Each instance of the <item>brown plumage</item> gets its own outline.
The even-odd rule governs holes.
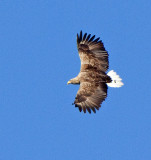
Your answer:
[[[75,84],[80,84],[80,87],[78,91],[74,102],[76,108],[77,107],[78,107],[80,112],[83,110],[85,114],[87,110],[90,114],[91,113],[91,109],[94,113],[101,107],[101,104],[105,99],[107,96],[107,84],[105,83],[109,83],[112,81],[110,77],[106,74],[106,72],[109,66],[108,58],[108,54],[104,47],[103,43],[102,42],[99,38],[95,39],[95,36],[87,35],[87,33],[85,33],[82,37],[82,31],[81,31],[79,36],[77,33],[77,46],[81,62],[81,67],[80,72],[76,78],[71,79],[68,83]]]

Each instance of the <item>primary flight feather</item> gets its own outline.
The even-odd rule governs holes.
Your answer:
[[[112,70],[107,75],[106,71],[108,70],[109,66],[108,57],[108,53],[105,49],[103,44],[101,40],[99,40],[100,38],[95,39],[95,35],[91,37],[91,33],[88,36],[86,32],[83,36],[81,31],[79,36],[77,33],[77,46],[81,62],[81,67],[80,72],[77,77],[73,78],[74,79],[69,80],[67,84],[80,84],[80,87],[78,91],[74,102],[76,108],[77,107],[78,107],[80,112],[83,110],[84,113],[88,112],[91,113],[91,109],[94,113],[101,107],[101,104],[105,99],[107,96],[107,85],[111,87],[121,87],[123,84],[121,80],[123,80]]]

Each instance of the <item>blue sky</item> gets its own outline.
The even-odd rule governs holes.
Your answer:
[[[132,159],[143,160],[141,159],[149,160],[151,156],[151,97],[150,86],[151,76],[150,72],[151,58],[151,1],[147,0],[108,1],[102,0],[91,1],[73,0],[60,1],[54,0],[28,0],[24,1],[14,0],[0,1],[0,159],[3,160],[68,160],[85,160],[115,160],[120,159],[125,160]],[[81,113],[72,105],[79,86],[67,85],[67,81],[77,75],[80,69],[80,62],[77,51],[76,40],[76,35],[80,30],[101,37],[106,49],[109,53],[110,69],[114,69],[123,79],[124,87],[117,89],[109,88],[107,100],[102,104],[101,109],[95,114],[87,114]]]

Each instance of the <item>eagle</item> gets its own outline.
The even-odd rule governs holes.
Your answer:
[[[105,48],[103,42],[98,38],[95,39],[95,35],[91,36],[91,34],[89,34],[85,33],[84,36],[81,30],[80,34],[77,34],[77,46],[79,55],[81,62],[81,68],[79,73],[76,78],[71,79],[66,83],[69,84],[79,84],[80,86],[76,96],[73,104],[78,108],[81,113],[82,109],[84,113],[93,111],[95,113],[101,106],[102,102],[106,99],[108,86],[111,87],[120,87],[124,85],[121,78],[117,74],[117,73],[112,70],[111,71],[107,73],[107,71],[109,67],[108,53]]]

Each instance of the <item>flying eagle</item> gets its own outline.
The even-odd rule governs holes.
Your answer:
[[[122,80],[113,70],[107,73],[106,73],[109,67],[108,54],[108,53],[105,49],[103,44],[101,40],[99,40],[100,38],[95,39],[95,35],[93,36],[90,34],[85,33],[83,36],[81,31],[79,36],[77,33],[77,46],[81,62],[81,67],[80,72],[77,77],[74,78],[68,81],[67,84],[80,84],[80,87],[75,98],[75,100],[73,104],[75,104],[75,107],[78,107],[80,112],[83,110],[84,113],[86,113],[86,109],[89,113],[91,113],[91,109],[95,114],[96,112],[96,108],[98,111],[101,106],[101,103],[104,101],[107,96],[107,91],[108,87],[106,86],[115,87],[121,87],[123,84],[121,80]]]

